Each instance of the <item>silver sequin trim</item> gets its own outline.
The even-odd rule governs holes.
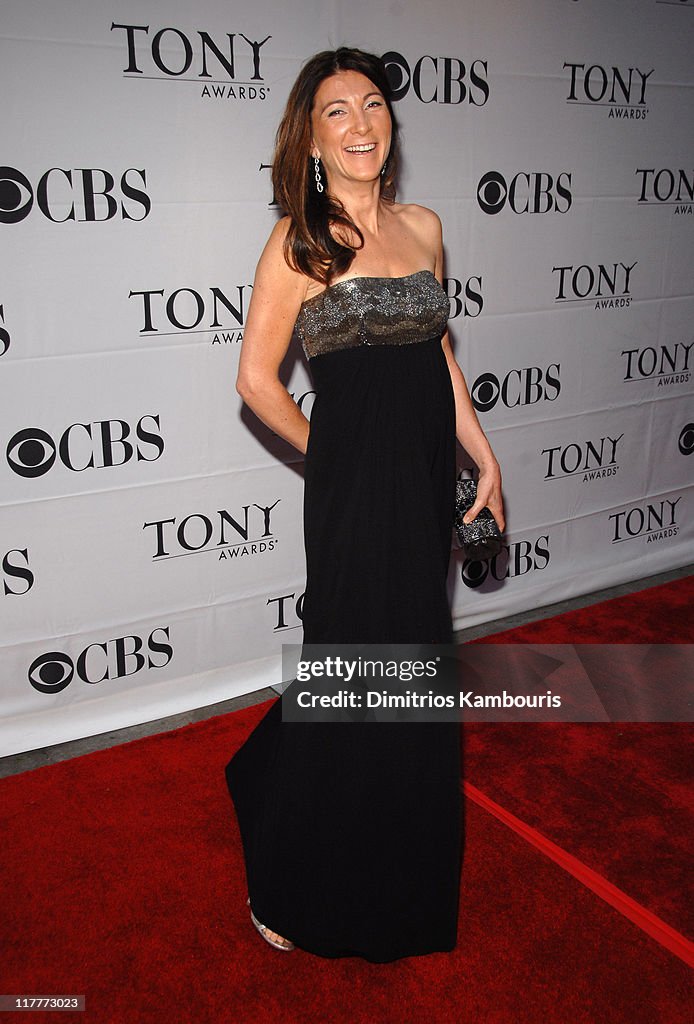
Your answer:
[[[302,305],[294,329],[308,358],[334,351],[366,345],[399,345],[416,343],[445,333],[450,312],[449,299],[433,273],[427,269],[404,277],[357,277],[337,282]]]

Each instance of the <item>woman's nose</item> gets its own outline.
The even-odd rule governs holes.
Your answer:
[[[363,133],[369,129],[370,123],[367,110],[366,111],[361,108],[357,108],[354,113],[353,118],[353,130]]]

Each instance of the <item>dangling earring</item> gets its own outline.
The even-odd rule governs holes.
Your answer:
[[[320,170],[319,165],[319,158],[314,156],[315,168],[315,176],[316,188],[319,193],[323,193],[324,189],[321,178]]]

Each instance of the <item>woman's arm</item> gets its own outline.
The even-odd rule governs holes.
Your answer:
[[[279,378],[278,371],[289,347],[294,325],[306,292],[307,279],[287,265],[283,252],[283,242],[290,220],[285,217],[276,224],[258,262],[241,350],[236,387],[243,400],[268,427],[305,454],[309,435],[309,421],[300,410]]]
[[[489,508],[502,532],[506,528],[502,501],[500,468],[478,418],[469,393],[463,373],[456,361],[447,331],[442,338],[442,347],[446,358],[455,397],[456,421],[456,437],[480,469],[477,485],[477,499],[463,519],[467,523],[473,520],[485,505]],[[437,214],[432,211],[426,211],[431,215],[430,226],[436,255],[435,276],[443,284],[443,246],[441,222]]]

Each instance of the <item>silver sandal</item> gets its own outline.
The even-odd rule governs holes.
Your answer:
[[[291,951],[295,949],[295,944],[287,940],[281,943],[269,937],[268,933],[271,929],[259,922],[251,908],[250,914],[253,925],[264,940],[274,948],[283,951]],[[250,897],[247,898],[247,904],[250,908]]]

